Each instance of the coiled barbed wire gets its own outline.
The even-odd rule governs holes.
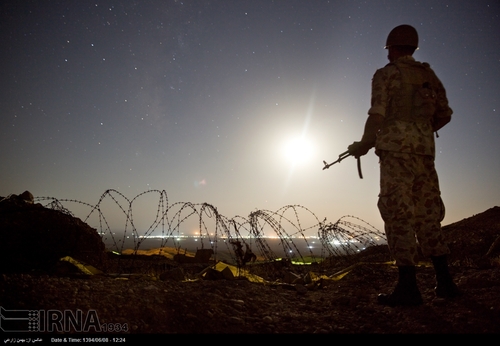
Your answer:
[[[379,245],[387,241],[384,234],[368,223],[357,217],[348,215],[341,217],[336,223],[326,223],[326,220],[319,225],[318,236],[322,243],[324,248],[328,251],[330,256],[343,256],[356,254],[370,246]],[[348,221],[352,219],[356,221]]]
[[[261,258],[267,261],[273,261],[280,258],[293,259],[305,262],[317,261],[328,256],[342,256],[355,254],[370,246],[377,245],[386,242],[385,234],[361,219],[350,215],[341,217],[336,223],[320,222],[317,216],[309,209],[300,205],[287,205],[276,211],[258,210],[251,212],[247,218],[240,216],[228,218],[219,213],[216,207],[207,203],[176,202],[170,206],[166,190],[147,190],[130,199],[117,190],[109,189],[104,192],[95,206],[91,204],[72,199],[59,199],[52,197],[35,197],[35,203],[47,202],[45,207],[58,210],[74,215],[63,203],[75,203],[87,207],[90,211],[83,221],[88,223],[92,216],[98,218],[97,230],[103,240],[112,240],[111,250],[123,252],[126,239],[132,236],[135,252],[140,249],[144,240],[151,238],[155,232],[161,231],[160,252],[170,241],[179,254],[181,245],[178,239],[182,233],[181,227],[190,220],[197,218],[200,245],[202,249],[207,245],[212,249],[216,260],[219,243],[226,246],[226,252],[229,253],[234,263],[239,263],[235,251],[235,240],[249,246],[255,245]],[[147,194],[158,194],[158,205],[155,217],[143,233],[137,229],[134,219],[134,204]],[[103,210],[104,201],[113,202],[126,220],[122,230],[112,230]],[[322,246],[321,255],[314,254],[308,240],[306,233],[316,230]],[[275,254],[266,240],[271,238],[278,238],[284,255]],[[314,222],[305,228],[300,213],[306,213]],[[309,253],[303,255],[296,244],[300,241],[305,243]],[[115,235],[123,231],[122,237]]]

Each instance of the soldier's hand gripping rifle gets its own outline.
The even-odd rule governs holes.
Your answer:
[[[342,160],[351,155],[348,150],[340,154],[337,160],[333,162],[328,164],[326,161],[323,161],[324,165],[323,170],[327,169],[334,164],[337,163],[341,162]],[[363,179],[363,175],[362,174],[360,157],[358,157],[357,160],[357,164],[358,172],[360,179]]]

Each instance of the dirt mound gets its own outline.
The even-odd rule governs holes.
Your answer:
[[[74,217],[67,211],[50,209],[38,204],[33,203],[33,196],[27,191],[20,195],[11,195],[7,197],[0,197],[0,272],[7,273],[19,273],[33,271],[51,272],[61,257],[69,256],[99,268],[105,267],[106,259],[105,246],[96,230],[87,225],[79,219]]]
[[[500,207],[496,206],[482,213],[471,216],[460,221],[443,227],[443,231],[449,242],[451,253],[449,258],[451,263],[458,265],[486,267],[493,265],[499,265],[500,247]]]

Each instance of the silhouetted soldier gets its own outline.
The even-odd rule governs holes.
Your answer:
[[[244,265],[250,261],[253,263],[256,259],[257,257],[252,251],[248,245],[249,244],[245,244],[246,249],[244,257],[243,262]]]
[[[385,227],[389,247],[399,269],[399,280],[392,294],[379,294],[378,303],[391,306],[402,305],[419,305],[423,303],[416,281],[417,240],[424,256],[431,258],[435,269],[437,284],[435,291],[437,296],[446,298],[457,296],[459,292],[448,270],[447,256],[449,250],[441,230],[445,209],[443,204],[434,162],[435,154],[434,132],[450,122],[452,111],[449,106],[444,87],[428,64],[415,61],[413,54],[418,46],[418,33],[411,25],[400,25],[392,30],[387,37],[386,46],[390,63],[375,72],[372,82],[371,106],[361,141],[355,142],[347,148],[350,154],[357,158],[364,155],[373,147],[380,160],[380,191],[378,205]]]
[[[236,240],[230,240],[229,242],[236,247],[235,249],[235,253],[237,260],[239,266],[244,265],[244,256],[243,247],[240,241]]]

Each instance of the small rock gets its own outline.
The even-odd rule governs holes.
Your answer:
[[[28,191],[26,191],[19,195],[19,198],[27,203],[32,204],[33,204],[34,200],[34,196]]]
[[[243,305],[245,304],[243,300],[234,299],[230,299],[230,301],[236,304]]]
[[[446,305],[447,302],[446,299],[437,297],[432,300],[432,305],[437,306],[442,306]]]
[[[229,318],[229,322],[231,323],[238,324],[244,324],[244,320],[238,317],[232,316]]]
[[[272,323],[274,322],[272,317],[267,315],[267,317],[266,315],[263,319],[263,322],[268,323]]]

